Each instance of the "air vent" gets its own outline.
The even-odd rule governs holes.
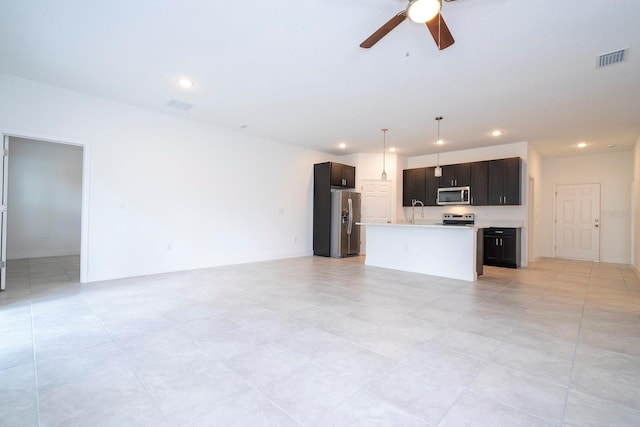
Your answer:
[[[173,99],[168,102],[167,102],[166,106],[176,109],[184,111],[188,111],[193,108],[193,105],[180,101]]]
[[[604,67],[618,63],[626,60],[628,48],[615,51],[598,56],[598,67]]]

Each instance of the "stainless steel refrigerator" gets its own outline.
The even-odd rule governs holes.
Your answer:
[[[331,257],[339,258],[359,255],[360,249],[360,226],[355,224],[361,220],[361,194],[356,192],[346,191],[332,191],[331,196]]]

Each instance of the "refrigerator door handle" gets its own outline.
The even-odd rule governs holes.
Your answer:
[[[352,199],[348,198],[348,214],[347,233],[350,235],[352,231],[353,219],[353,208]]]

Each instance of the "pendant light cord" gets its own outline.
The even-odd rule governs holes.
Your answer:
[[[439,168],[439,156],[440,136],[440,121],[444,118],[441,116],[439,116],[434,119],[437,121],[437,139],[436,143],[437,147],[437,165]]]

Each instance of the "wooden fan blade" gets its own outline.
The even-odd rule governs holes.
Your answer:
[[[440,51],[449,47],[455,43],[455,41],[447,25],[441,15],[439,14],[431,20],[425,23],[431,33]]]
[[[406,19],[406,11],[401,11],[393,17],[383,25],[363,42],[360,45],[361,48],[370,48],[401,23]]]

